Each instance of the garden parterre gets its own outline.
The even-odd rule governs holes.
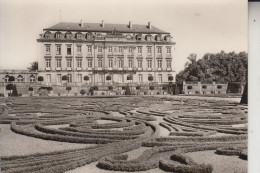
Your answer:
[[[0,104],[0,124],[10,124],[10,129],[15,133],[41,139],[62,142],[90,144],[98,144],[94,146],[75,149],[68,149],[60,151],[22,155],[18,155],[1,157],[1,172],[56,172],[65,172],[98,160],[97,168],[118,171],[144,171],[156,168],[166,171],[179,172],[214,172],[214,166],[207,164],[200,164],[185,155],[185,153],[210,150],[215,150],[218,155],[232,155],[247,160],[247,107],[225,101],[216,101],[210,100],[206,101],[187,99],[166,98],[134,96],[135,97],[115,97],[111,98],[97,97],[47,97],[15,98],[7,98],[3,100],[5,104]],[[144,151],[137,158],[129,159],[126,153],[142,147],[150,147]],[[162,137],[160,132],[163,128],[169,131],[169,135]],[[113,112],[119,113],[123,116],[113,116]],[[53,125],[67,125],[54,128]],[[159,118],[161,122],[157,122]]]

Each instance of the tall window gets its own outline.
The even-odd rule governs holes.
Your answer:
[[[123,59],[119,59],[118,62],[118,67],[121,68],[123,67]]]
[[[92,64],[93,60],[92,59],[88,59],[87,61],[88,65],[88,68],[92,68]]]
[[[57,55],[61,55],[61,45],[56,45],[56,53]]]
[[[119,48],[119,52],[123,52],[123,47],[120,46]]]
[[[143,81],[143,75],[141,74],[139,74],[138,77],[139,82],[142,83]]]
[[[142,60],[139,59],[137,62],[138,62],[138,68],[142,68]]]
[[[70,68],[72,67],[72,59],[67,59],[67,67]]]
[[[88,53],[91,54],[92,52],[92,46],[88,46]]]
[[[57,74],[57,83],[61,83],[61,74]]]
[[[133,59],[129,59],[128,62],[128,67],[131,68],[133,67]]]
[[[60,39],[61,37],[61,33],[56,33],[56,39]]]
[[[68,82],[72,82],[72,74],[68,74],[67,76],[68,78]]]
[[[77,82],[82,82],[82,74],[77,74]]]
[[[79,32],[77,35],[77,39],[81,39],[81,34]]]
[[[46,55],[50,55],[51,52],[50,45],[46,45]]]
[[[71,45],[67,45],[67,55],[71,55],[72,53],[71,49]]]
[[[113,48],[112,50],[112,47],[108,47],[108,52],[112,52]]]
[[[148,68],[152,68],[152,60],[148,59],[147,62],[147,64]]]
[[[142,47],[138,47],[138,54],[142,54]]]
[[[112,68],[113,66],[113,60],[111,59],[108,60],[109,64],[109,68]]]
[[[167,68],[171,68],[171,60],[167,60],[166,63],[167,61]]]
[[[81,68],[82,66],[82,60],[83,59],[79,58],[77,60],[77,68]]]
[[[51,67],[51,59],[46,59],[46,67],[49,68]]]
[[[167,54],[171,54],[171,47],[167,47]]]
[[[147,47],[147,51],[148,55],[151,55],[152,51],[152,48],[151,47]]]
[[[157,60],[157,64],[158,68],[162,68],[162,60]]]
[[[102,59],[98,59],[98,67],[101,68],[102,68]]]
[[[98,47],[98,52],[102,52],[102,47]]]
[[[46,80],[49,84],[51,81],[51,74],[47,74],[46,76]]]
[[[128,51],[129,53],[133,53],[133,48],[131,47],[129,47]]]
[[[61,68],[62,64],[61,66],[62,62],[61,64],[62,59],[58,58],[60,59],[56,59],[56,66],[57,68]]]
[[[162,74],[158,74],[158,82],[161,83],[162,83]]]
[[[161,54],[162,52],[162,47],[158,47],[157,50],[158,54]]]
[[[77,54],[81,54],[82,53],[81,46],[77,46]]]

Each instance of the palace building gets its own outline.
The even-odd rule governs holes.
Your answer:
[[[81,86],[85,84],[96,85],[135,83],[139,85],[146,84],[150,82],[161,84],[169,82],[169,76],[173,76],[173,83],[175,80],[175,72],[173,67],[174,49],[175,43],[171,41],[171,37],[170,33],[161,30],[156,27],[152,26],[150,22],[146,25],[139,25],[130,23],[128,24],[108,24],[103,21],[100,23],[83,23],[82,21],[78,23],[62,22],[48,28],[43,29],[43,33],[37,41],[41,46],[41,55],[39,58],[39,64],[38,75],[43,77],[43,83],[49,85],[61,85],[66,76],[66,83],[77,86]]]

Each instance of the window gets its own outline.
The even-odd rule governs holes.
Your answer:
[[[123,47],[119,47],[119,52],[123,52]]]
[[[156,38],[157,41],[161,41],[161,36],[159,35],[157,35]]]
[[[152,51],[151,47],[147,47],[147,52],[150,56],[152,52]]]
[[[77,74],[77,82],[82,82],[82,74]]]
[[[61,37],[61,33],[56,33],[56,39],[60,39]]]
[[[57,74],[57,83],[61,83],[61,74]]]
[[[46,82],[50,83],[51,81],[51,74],[47,74],[46,77]]]
[[[51,51],[50,49],[50,45],[46,45],[46,55],[50,55]]]
[[[77,46],[77,54],[81,54],[81,46]]]
[[[142,68],[142,60],[138,60],[138,68]]]
[[[33,75],[31,75],[29,79],[30,82],[35,82],[36,77]]]
[[[157,64],[158,68],[162,68],[162,60],[157,60]]]
[[[56,45],[56,53],[57,55],[61,55],[61,45]]]
[[[171,60],[167,60],[167,68],[171,68]]]
[[[62,65],[61,61],[63,60],[59,58],[60,59],[56,59],[56,66],[57,68],[61,68]]]
[[[71,39],[71,35],[73,35],[69,32],[67,33],[66,34],[66,39]]]
[[[128,67],[131,68],[133,67],[133,61],[134,60],[130,59],[128,61]]]
[[[162,83],[162,74],[158,74],[158,82],[161,83]]]
[[[98,52],[102,52],[102,47],[98,47]]]
[[[88,68],[92,68],[92,59],[88,59],[87,61],[88,65]]]
[[[23,82],[24,79],[22,75],[19,75],[17,78],[17,82]]]
[[[67,59],[67,67],[70,68],[72,67],[72,59]]]
[[[167,54],[171,54],[171,47],[167,47]]]
[[[108,52],[112,52],[112,47],[109,47],[108,50]]]
[[[138,47],[138,54],[142,54],[142,47]]]
[[[109,64],[109,68],[112,68],[113,66],[113,60],[111,59],[108,60]]]
[[[81,33],[78,33],[76,37],[77,39],[81,39]]]
[[[83,59],[79,58],[77,60],[77,68],[81,68],[82,66],[82,60]]]
[[[72,82],[72,74],[68,74],[67,76],[68,78],[68,82]]]
[[[67,55],[71,55],[72,51],[71,50],[71,45],[67,45]]]
[[[139,74],[138,77],[139,82],[142,83],[143,81],[143,75],[141,74]]]
[[[118,67],[121,68],[123,67],[123,59],[119,59],[118,62]]]
[[[90,53],[91,55],[92,51],[92,46],[88,46],[88,53]]]
[[[51,59],[46,59],[46,67],[49,68],[51,67]]]
[[[48,39],[50,38],[50,35],[51,33],[47,31],[44,35],[45,38]]]
[[[133,52],[133,48],[131,47],[129,47],[129,53],[132,53]]]
[[[152,68],[152,60],[148,59],[150,60],[147,60],[147,66],[148,68]]]
[[[142,36],[143,35],[139,34],[136,36],[136,40],[142,40]]]
[[[162,53],[162,47],[157,47],[157,51],[159,55],[160,54]]]
[[[87,38],[88,40],[92,39],[92,34],[91,33],[87,33]]]
[[[98,59],[98,67],[101,68],[102,68],[102,59]]]

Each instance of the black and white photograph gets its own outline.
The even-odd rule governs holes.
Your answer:
[[[260,5],[242,0],[75,0],[0,0],[0,173],[123,173],[127,172],[146,173],[162,173],[166,172],[183,173],[254,173],[259,172],[250,168],[257,163],[260,147],[250,142],[250,133],[256,135],[260,122],[254,121],[255,114],[248,110],[248,91],[250,90],[249,73],[255,81],[259,81],[259,76],[248,68],[248,59],[253,54],[249,50],[260,41],[260,13]],[[257,155],[252,160],[247,158],[252,152]],[[250,30],[257,31],[258,35],[250,34]],[[253,93],[259,94],[258,90]]]

